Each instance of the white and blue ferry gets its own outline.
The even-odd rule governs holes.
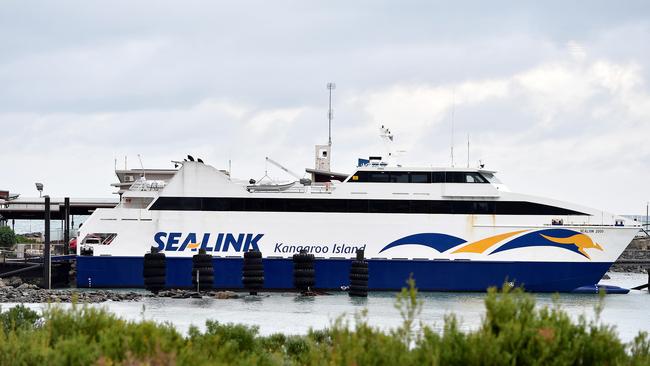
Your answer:
[[[120,204],[114,209],[97,209],[80,229],[77,265],[78,287],[143,287],[143,256],[153,245],[167,256],[167,286],[191,287],[192,256],[202,248],[213,256],[215,288],[242,288],[243,251],[259,249],[263,255],[266,289],[280,290],[292,288],[292,255],[303,249],[315,255],[316,288],[337,289],[349,285],[348,272],[356,249],[364,249],[369,265],[369,290],[392,290],[402,288],[411,273],[422,291],[479,291],[508,282],[533,291],[568,291],[597,283],[639,230],[638,224],[613,214],[573,204],[511,192],[495,176],[495,172],[480,168],[409,168],[373,162],[360,166],[350,176],[327,182],[303,181],[285,185],[264,185],[233,181],[228,174],[202,162],[185,161],[168,182],[139,181],[122,194]]]

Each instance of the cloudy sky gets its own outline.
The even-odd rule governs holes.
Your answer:
[[[382,123],[393,130],[401,164],[449,165],[453,113],[455,165],[467,165],[467,137],[471,142],[469,163],[474,167],[480,159],[514,190],[562,199],[625,214],[644,212],[650,193],[650,4],[646,1],[626,1],[527,2],[323,1],[238,1],[144,1],[5,1],[0,4],[0,188],[34,197],[34,182],[41,181],[52,196],[111,197],[115,158],[123,168],[125,155],[133,169],[140,153],[146,168],[162,168],[190,153],[221,169],[232,163],[233,176],[259,179],[265,172],[264,156],[270,156],[296,171],[313,166],[313,144],[327,142],[327,82],[334,81],[333,170],[351,173],[358,157],[386,153],[378,132]],[[287,179],[279,170],[269,167],[269,175]]]

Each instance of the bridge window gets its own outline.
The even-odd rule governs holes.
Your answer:
[[[465,177],[466,183],[488,183],[488,181],[478,173],[472,172],[467,172],[469,173],[465,173]]]

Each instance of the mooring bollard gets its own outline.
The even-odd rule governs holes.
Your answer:
[[[154,293],[156,293],[165,288],[166,282],[166,257],[164,253],[159,252],[158,247],[151,247],[151,252],[144,255],[143,271],[144,283],[146,289]]]
[[[212,290],[214,285],[214,269],[211,255],[207,254],[205,249],[199,249],[199,253],[193,256],[192,279],[192,284],[196,286],[198,292],[201,290]]]
[[[251,249],[244,253],[242,272],[242,281],[244,288],[249,290],[250,295],[257,295],[257,291],[263,288],[264,280],[264,273],[262,257],[262,253],[258,250]]]
[[[350,280],[349,296],[363,297],[367,297],[368,287],[369,272],[368,271],[368,262],[364,260],[364,249],[357,249],[356,254],[356,260],[352,261],[349,278]]]
[[[315,278],[314,255],[306,253],[306,250],[300,250],[300,254],[293,254],[293,263],[294,287],[302,293],[311,292],[311,288],[315,285]]]

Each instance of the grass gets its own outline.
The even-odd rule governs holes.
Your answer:
[[[365,311],[358,313],[353,326],[341,317],[325,330],[313,330],[303,336],[288,336],[281,334],[260,336],[256,327],[207,321],[204,332],[193,326],[186,335],[179,333],[171,324],[148,321],[125,321],[103,309],[75,305],[65,310],[57,306],[50,306],[41,315],[23,306],[18,306],[0,314],[0,365],[329,365],[650,365],[650,341],[646,333],[640,333],[633,342],[626,344],[619,339],[613,327],[601,323],[599,317],[602,306],[596,307],[596,317],[591,321],[582,316],[574,322],[558,305],[537,308],[533,298],[519,289],[490,289],[485,300],[486,313],[478,330],[465,332],[460,330],[457,318],[453,314],[446,317],[442,333],[435,331],[429,326],[417,322],[423,303],[418,299],[414,281],[410,278],[408,285],[397,296],[395,304],[403,319],[401,326],[389,331],[383,331],[368,324]]]

